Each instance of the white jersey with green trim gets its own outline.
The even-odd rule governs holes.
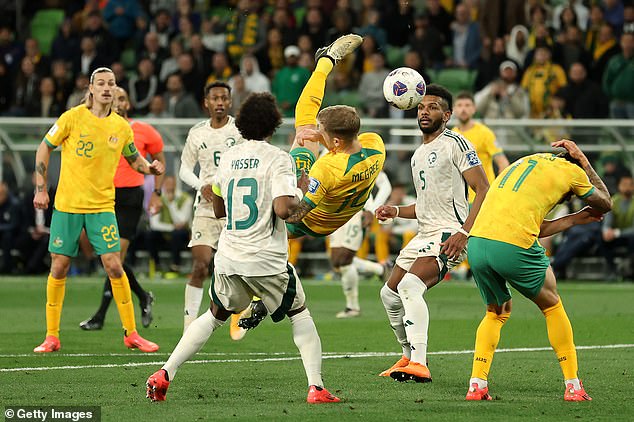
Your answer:
[[[461,227],[468,215],[469,209],[467,184],[462,174],[465,171],[481,164],[473,145],[461,135],[446,129],[441,134],[429,143],[420,145],[415,151],[411,160],[412,175],[416,193],[416,214],[418,222],[418,232],[424,234],[434,233],[440,230],[449,230],[454,232]]]
[[[244,142],[244,138],[240,134],[235,124],[235,119],[228,115],[229,121],[221,128],[213,128],[209,119],[199,122],[190,129],[181,156],[179,175],[180,179],[197,191],[194,206],[195,216],[214,217],[212,204],[202,197],[200,190],[203,185],[211,184],[219,163],[222,154],[233,146]],[[200,168],[198,175],[193,171],[198,162]]]
[[[297,184],[294,161],[288,153],[264,141],[249,141],[231,148],[223,154],[219,164],[214,183],[214,192],[219,190],[224,201],[227,218],[226,224],[221,233],[217,252],[214,259],[216,272],[230,275],[259,276],[274,275],[287,271],[288,243],[285,222],[274,214],[273,199],[283,196],[296,196]]]

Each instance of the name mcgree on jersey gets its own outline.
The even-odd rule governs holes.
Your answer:
[[[232,160],[231,165],[231,169],[233,170],[248,169],[257,168],[259,164],[259,159],[255,158],[250,158],[248,159],[242,159]]]
[[[379,166],[379,162],[377,161],[370,167],[365,170],[365,171],[354,174],[352,178],[352,182],[356,182],[364,180],[371,178],[374,174],[380,171]]]

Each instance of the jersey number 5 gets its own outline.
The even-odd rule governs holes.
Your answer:
[[[257,181],[253,178],[244,178],[238,180],[236,185],[235,179],[231,179],[228,186],[227,201],[227,230],[245,230],[251,227],[256,221],[258,217],[258,209],[256,203],[258,195],[258,186]],[[234,221],[233,212],[233,198],[234,184],[238,187],[244,187],[249,188],[249,193],[242,197],[242,203],[247,206],[249,210],[249,214],[245,220]]]

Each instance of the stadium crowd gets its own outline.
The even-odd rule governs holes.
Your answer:
[[[356,56],[336,67],[324,102],[354,105],[363,116],[380,118],[392,115],[382,95],[382,82],[391,69],[403,65],[419,70],[428,83],[449,74],[462,76],[474,94],[478,115],[483,118],[634,118],[634,3],[620,0],[572,1],[554,0],[424,0],[418,1],[344,0],[86,0],[65,1],[43,0],[28,3],[25,11],[28,24],[21,28],[0,17],[0,116],[56,117],[82,100],[92,72],[101,65],[113,69],[119,85],[129,91],[133,117],[205,117],[202,106],[203,86],[214,81],[228,81],[232,89],[232,115],[249,93],[267,91],[273,93],[285,117],[292,117],[300,94],[314,66],[315,49],[350,31],[364,36],[364,41]],[[5,183],[0,186],[0,231],[3,253],[1,272],[19,271],[45,272],[48,213],[32,211],[33,186],[11,192]],[[615,252],[615,240],[634,251],[634,210],[632,178],[618,157],[608,156],[601,161],[610,192],[622,199],[623,204],[603,225],[578,226],[579,233],[566,234],[559,248],[566,253],[553,266],[563,275],[571,258],[590,249],[603,251],[608,263]],[[148,223],[148,244],[156,246],[165,235],[173,242],[171,266],[178,267],[179,251],[186,249],[188,222],[191,217],[191,196],[175,191],[163,198],[180,205],[168,206]],[[19,268],[12,260],[11,249],[22,250]],[[391,201],[398,202],[403,190],[398,189]],[[158,251],[150,249],[150,254],[158,261]],[[51,21],[42,25],[42,14]],[[465,87],[457,80],[454,89]],[[442,79],[451,88],[451,79]],[[390,236],[378,236],[388,242]]]

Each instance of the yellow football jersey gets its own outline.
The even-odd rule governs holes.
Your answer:
[[[594,188],[583,169],[573,163],[549,153],[538,153],[521,158],[505,169],[492,183],[472,228],[470,235],[505,242],[527,249],[533,245],[539,234],[541,225],[547,213],[570,192],[582,198],[592,195]]]
[[[458,127],[454,127],[452,130],[462,135],[472,143],[481,162],[487,178],[491,185],[495,177],[493,162],[493,156],[504,152],[497,144],[495,134],[485,125],[476,121],[473,127],[465,131],[461,131]],[[470,187],[468,199],[471,204],[475,198],[475,193]]]
[[[382,139],[377,133],[361,133],[358,138],[363,150],[354,154],[350,154],[330,152],[316,160],[309,173],[310,179],[309,187],[303,199],[313,207],[303,220],[304,224],[315,233],[326,235],[332,233],[348,221],[355,214],[362,209],[373,189],[377,178],[383,167],[385,160],[385,147]]]
[[[125,119],[112,111],[106,118],[97,118],[84,104],[64,112],[45,136],[45,141],[52,149],[61,145],[61,171],[55,199],[55,208],[60,211],[70,213],[93,213],[114,211],[115,190],[113,180],[124,147],[129,151],[134,152],[133,133],[129,123]]]

